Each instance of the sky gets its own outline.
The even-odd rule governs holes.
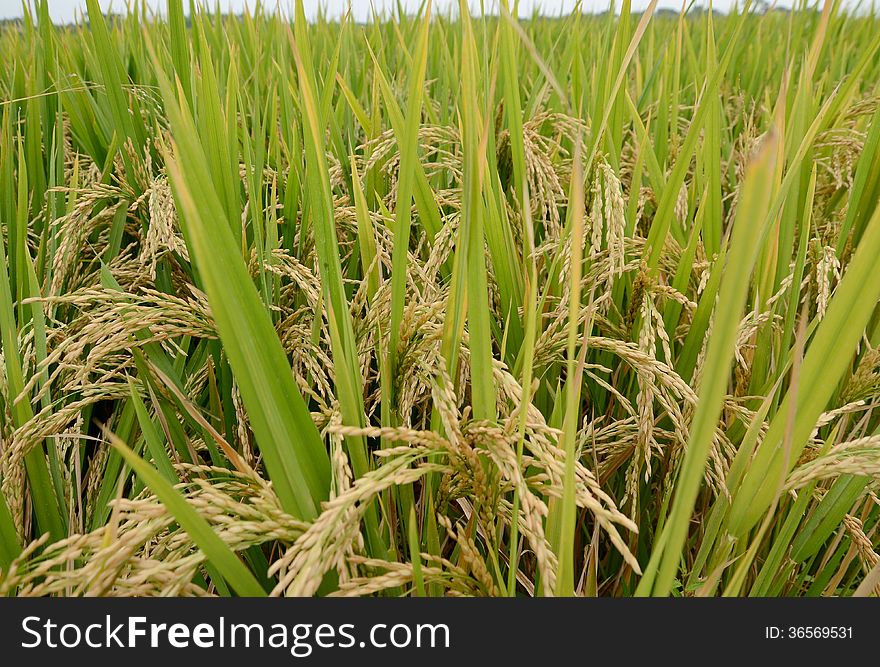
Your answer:
[[[351,4],[355,18],[361,20],[369,18],[373,4],[379,10],[389,10],[397,5],[397,0],[303,0],[307,13],[313,15],[319,6],[324,6],[330,16],[337,16]],[[577,0],[520,0],[520,14],[529,15],[536,6],[546,14],[567,13],[575,4]],[[70,22],[85,7],[85,0],[50,0],[50,12],[54,20],[60,22]],[[22,8],[22,0],[0,0],[0,19],[21,16]],[[237,11],[247,4],[254,5],[254,0],[219,0],[221,7],[228,10]],[[583,0],[583,6],[588,9],[599,10],[607,9],[611,0]],[[452,5],[457,6],[459,0],[433,0],[433,8],[444,11]],[[125,0],[100,0],[101,7],[112,7],[122,10],[125,6]],[[659,6],[677,8],[681,5],[681,0],[660,0]],[[717,9],[726,10],[733,0],[714,0],[714,5]],[[420,4],[420,0],[401,0],[402,6],[415,9]],[[632,0],[633,9],[642,9],[647,5],[649,0]],[[165,0],[147,0],[148,4],[160,8],[165,6]],[[279,0],[282,7],[293,7],[293,0]],[[470,6],[476,9],[480,6],[479,0],[469,0]],[[791,0],[780,0],[778,4],[787,6],[791,5]],[[707,0],[698,0],[697,5],[707,6]],[[264,0],[265,5],[272,6],[275,0]],[[208,4],[213,7],[216,0],[207,0]],[[492,0],[486,0],[486,5],[491,5]],[[184,7],[188,6],[188,2],[184,1]]]

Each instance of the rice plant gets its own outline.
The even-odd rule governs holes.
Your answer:
[[[0,490],[0,591],[3,595],[766,596],[873,595],[880,589],[880,292],[880,16],[845,10],[837,0],[784,12],[739,6],[726,15],[704,10],[631,12],[629,0],[610,13],[519,17],[515,4],[502,0],[495,14],[471,15],[466,2],[439,13],[427,0],[416,13],[307,21],[300,1],[291,16],[258,5],[239,17],[174,0],[159,14],[136,2],[122,15],[104,16],[94,0],[77,26],[52,25],[48,0],[34,0],[23,19],[0,27]]]

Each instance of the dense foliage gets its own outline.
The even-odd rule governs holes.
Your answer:
[[[25,595],[324,595],[868,595],[880,586],[880,418],[873,412],[880,399],[880,103],[880,20],[826,4],[823,10],[669,14],[576,14],[556,19],[432,14],[429,3],[415,16],[377,17],[368,24],[282,16],[262,9],[232,18],[170,0],[161,17],[134,3],[124,16],[103,17],[95,0],[79,26],[51,24],[46,0],[40,0],[22,22],[0,28],[0,489],[0,593]]]

